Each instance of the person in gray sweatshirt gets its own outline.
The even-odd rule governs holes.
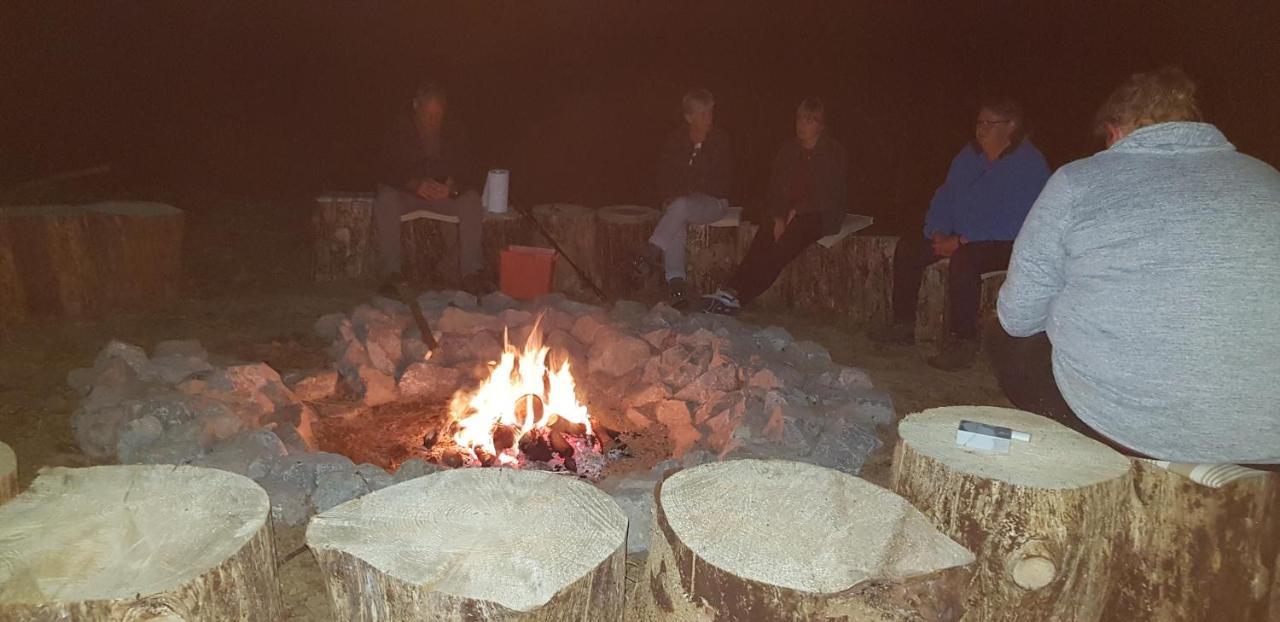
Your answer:
[[[1215,126],[1201,122],[1193,82],[1180,70],[1168,68],[1133,76],[1112,94],[1098,114],[1098,128],[1107,140],[1108,149],[1060,168],[1048,181],[1016,239],[1008,275],[998,298],[999,325],[988,331],[988,350],[1003,389],[1016,406],[1055,418],[1132,453],[1175,462],[1280,464],[1280,173],[1266,163],[1240,153]]]

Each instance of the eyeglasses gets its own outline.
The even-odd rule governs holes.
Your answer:
[[[1012,122],[1009,120],[997,120],[993,121],[978,119],[975,124],[977,128],[989,128]]]

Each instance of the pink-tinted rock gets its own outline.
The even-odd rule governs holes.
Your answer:
[[[584,315],[576,319],[573,324],[570,332],[572,336],[582,343],[587,345],[591,345],[597,335],[604,326],[595,316],[589,315]]]
[[[443,312],[435,327],[443,333],[470,333],[484,330],[493,331],[500,331],[502,327],[501,321],[494,317],[481,313],[468,311],[455,307],[447,307]]]
[[[659,383],[656,384],[648,384],[638,390],[633,392],[623,399],[623,404],[630,408],[646,406],[672,397],[669,389],[665,384]]]
[[[648,344],[637,338],[617,333],[610,333],[597,336],[589,351],[589,371],[594,372],[601,372],[617,377],[623,376],[645,364],[650,356],[650,348]]]
[[[656,350],[663,350],[675,344],[674,332],[670,329],[662,328],[645,333],[642,338]]]
[[[654,420],[641,411],[634,408],[628,408],[625,414],[625,418],[626,422],[638,430],[642,430],[653,424]]]
[[[737,369],[731,365],[727,365],[709,369],[700,375],[677,392],[675,396],[678,399],[701,403],[717,399],[726,392],[736,389],[738,385]]]
[[[338,375],[336,371],[320,371],[302,377],[289,386],[298,399],[306,401],[312,401],[328,399],[334,396],[337,391]]]
[[[436,400],[447,400],[461,387],[461,374],[456,368],[436,366],[426,363],[418,363],[407,367],[398,384],[400,394],[406,397],[422,398]]]
[[[693,425],[691,415],[685,402],[677,400],[666,400],[657,404],[656,411],[656,419],[667,428],[669,438],[673,446],[672,456],[678,459],[695,446],[700,439],[702,435]]]

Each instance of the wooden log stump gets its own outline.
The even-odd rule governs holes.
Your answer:
[[[946,310],[949,296],[947,285],[950,259],[946,258],[929,266],[924,271],[920,286],[916,315],[915,336],[916,343],[925,343],[942,341],[949,335],[950,325]],[[998,293],[1005,279],[1006,271],[985,272],[982,276],[978,316],[979,326],[984,325],[986,320],[995,316]]]
[[[26,292],[13,249],[13,232],[7,218],[0,211],[0,338],[11,335],[17,326],[28,317]]]
[[[418,285],[440,289],[457,288],[460,284],[459,280],[460,266],[459,244],[456,221],[441,218],[423,217],[404,222],[401,229],[402,241],[402,264],[405,277]]]
[[[965,620],[1087,621],[1100,619],[1115,560],[1111,555],[1112,544],[1121,519],[1116,509],[1125,502],[1131,484],[1129,459],[1103,445],[1046,418],[1011,409],[989,407],[965,406],[932,409],[906,417],[900,424],[892,471],[892,488],[919,508],[942,532],[958,540],[978,556]],[[985,454],[958,448],[954,441],[958,423],[967,419],[1031,433],[1030,442],[1015,441],[1009,454]]]
[[[180,620],[185,621],[273,621],[282,619],[266,493],[248,478],[224,471],[184,466],[128,465],[77,469],[55,468],[42,471],[29,489],[0,508],[0,619],[34,621]]]
[[[4,212],[11,234],[12,253],[18,270],[29,311],[33,315],[79,318],[89,316],[101,310],[100,287],[95,283],[98,270],[93,256],[86,210],[81,206],[48,205],[5,208]]]
[[[334,508],[313,518],[305,536],[323,571],[335,619],[347,621],[397,621],[426,620],[523,621],[622,620],[627,517],[609,497],[587,483],[550,472],[492,468],[451,470],[395,485]]]
[[[316,197],[312,225],[315,260],[313,275],[317,283],[373,277],[377,271],[377,247],[373,219],[373,195],[368,193],[331,193]]]
[[[1116,622],[1152,622],[1172,620],[1229,620],[1243,622],[1263,622],[1280,619],[1280,609],[1271,602],[1280,597],[1273,583],[1280,569],[1280,475],[1259,471],[1216,488],[1195,482],[1187,477],[1155,466],[1143,460],[1134,460],[1132,494],[1122,509],[1128,519],[1111,556],[1112,582],[1104,619]]]
[[[97,282],[101,290],[100,298],[104,308],[113,311],[140,311],[170,303],[178,298],[182,277],[183,212],[169,205],[151,202],[107,202],[86,206],[91,247],[98,270]]]
[[[590,278],[595,279],[596,270],[594,265],[596,224],[594,210],[580,205],[564,204],[546,204],[533,207],[533,215],[547,232],[553,236],[568,258],[572,259]],[[565,259],[561,258],[557,263],[553,283],[554,290],[582,300],[594,300],[596,295],[589,285],[582,280]],[[551,248],[551,243],[536,231],[530,245]]]
[[[495,285],[499,284],[501,251],[512,245],[528,246],[536,237],[530,226],[518,212],[513,210],[505,213],[486,213],[483,221],[482,244],[482,276],[489,282]]]
[[[612,297],[626,296],[650,284],[637,282],[630,268],[631,261],[646,249],[650,237],[659,217],[659,211],[642,206],[619,205],[601,208],[596,213],[595,256],[593,263],[597,273],[598,284],[606,294]]]
[[[730,279],[745,253],[746,247],[742,246],[739,225],[721,226],[712,224],[688,225],[686,248],[687,281],[694,295],[711,293]]]
[[[17,495],[17,466],[16,455],[7,444],[0,442],[0,505]]]
[[[734,460],[704,465],[670,474],[658,485],[655,495],[655,520],[645,576],[634,589],[634,620],[726,621],[825,620],[958,620],[974,555],[930,526],[928,519],[899,496],[847,474],[807,464],[786,461]]]

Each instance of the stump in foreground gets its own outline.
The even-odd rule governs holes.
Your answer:
[[[599,287],[608,295],[627,297],[634,294],[636,289],[643,286],[631,275],[630,262],[647,248],[649,239],[659,218],[659,212],[649,207],[624,205],[602,207],[596,212],[595,255],[593,262]]]
[[[1167,620],[1230,620],[1244,622],[1264,622],[1280,618],[1280,585],[1270,585],[1280,572],[1280,475],[1257,471],[1215,488],[1141,460],[1134,460],[1132,494],[1123,510],[1127,519],[1111,558],[1114,569],[1105,619],[1120,622],[1157,622]],[[1232,465],[1212,467],[1220,472],[1230,469],[1246,471]]]
[[[892,488],[926,514],[940,530],[975,552],[977,559],[966,620],[1085,621],[1099,619],[1114,562],[1110,550],[1120,519],[1115,509],[1126,501],[1130,484],[1128,459],[1104,445],[1048,419],[1013,409],[968,406],[931,409],[907,417],[900,424],[892,475]],[[956,447],[955,438],[959,421],[967,419],[1030,433],[1030,442],[1015,441],[1009,454],[985,454]]]
[[[695,621],[855,620],[958,620],[974,556],[929,524],[928,519],[899,496],[847,474],[809,464],[781,461],[734,460],[709,464],[670,474],[658,485],[655,495],[655,520],[645,578],[635,587],[635,619]]]
[[[248,478],[223,471],[193,467],[129,465],[76,469],[56,468],[43,471],[27,491],[0,507],[0,598],[0,619],[42,621],[174,620],[195,621],[275,621],[281,617],[267,494]]]
[[[585,482],[550,472],[490,468],[452,470],[398,484],[344,504],[313,517],[305,536],[323,571],[335,619],[351,621],[465,620],[482,621],[519,621],[622,620],[627,517],[609,497]]]
[[[5,443],[0,442],[0,505],[17,495],[17,465],[16,456],[12,449]]]
[[[377,253],[372,212],[374,195],[367,193],[333,193],[316,197],[312,221],[312,230],[315,259],[313,273],[315,281],[320,283],[373,276],[377,269]]]

